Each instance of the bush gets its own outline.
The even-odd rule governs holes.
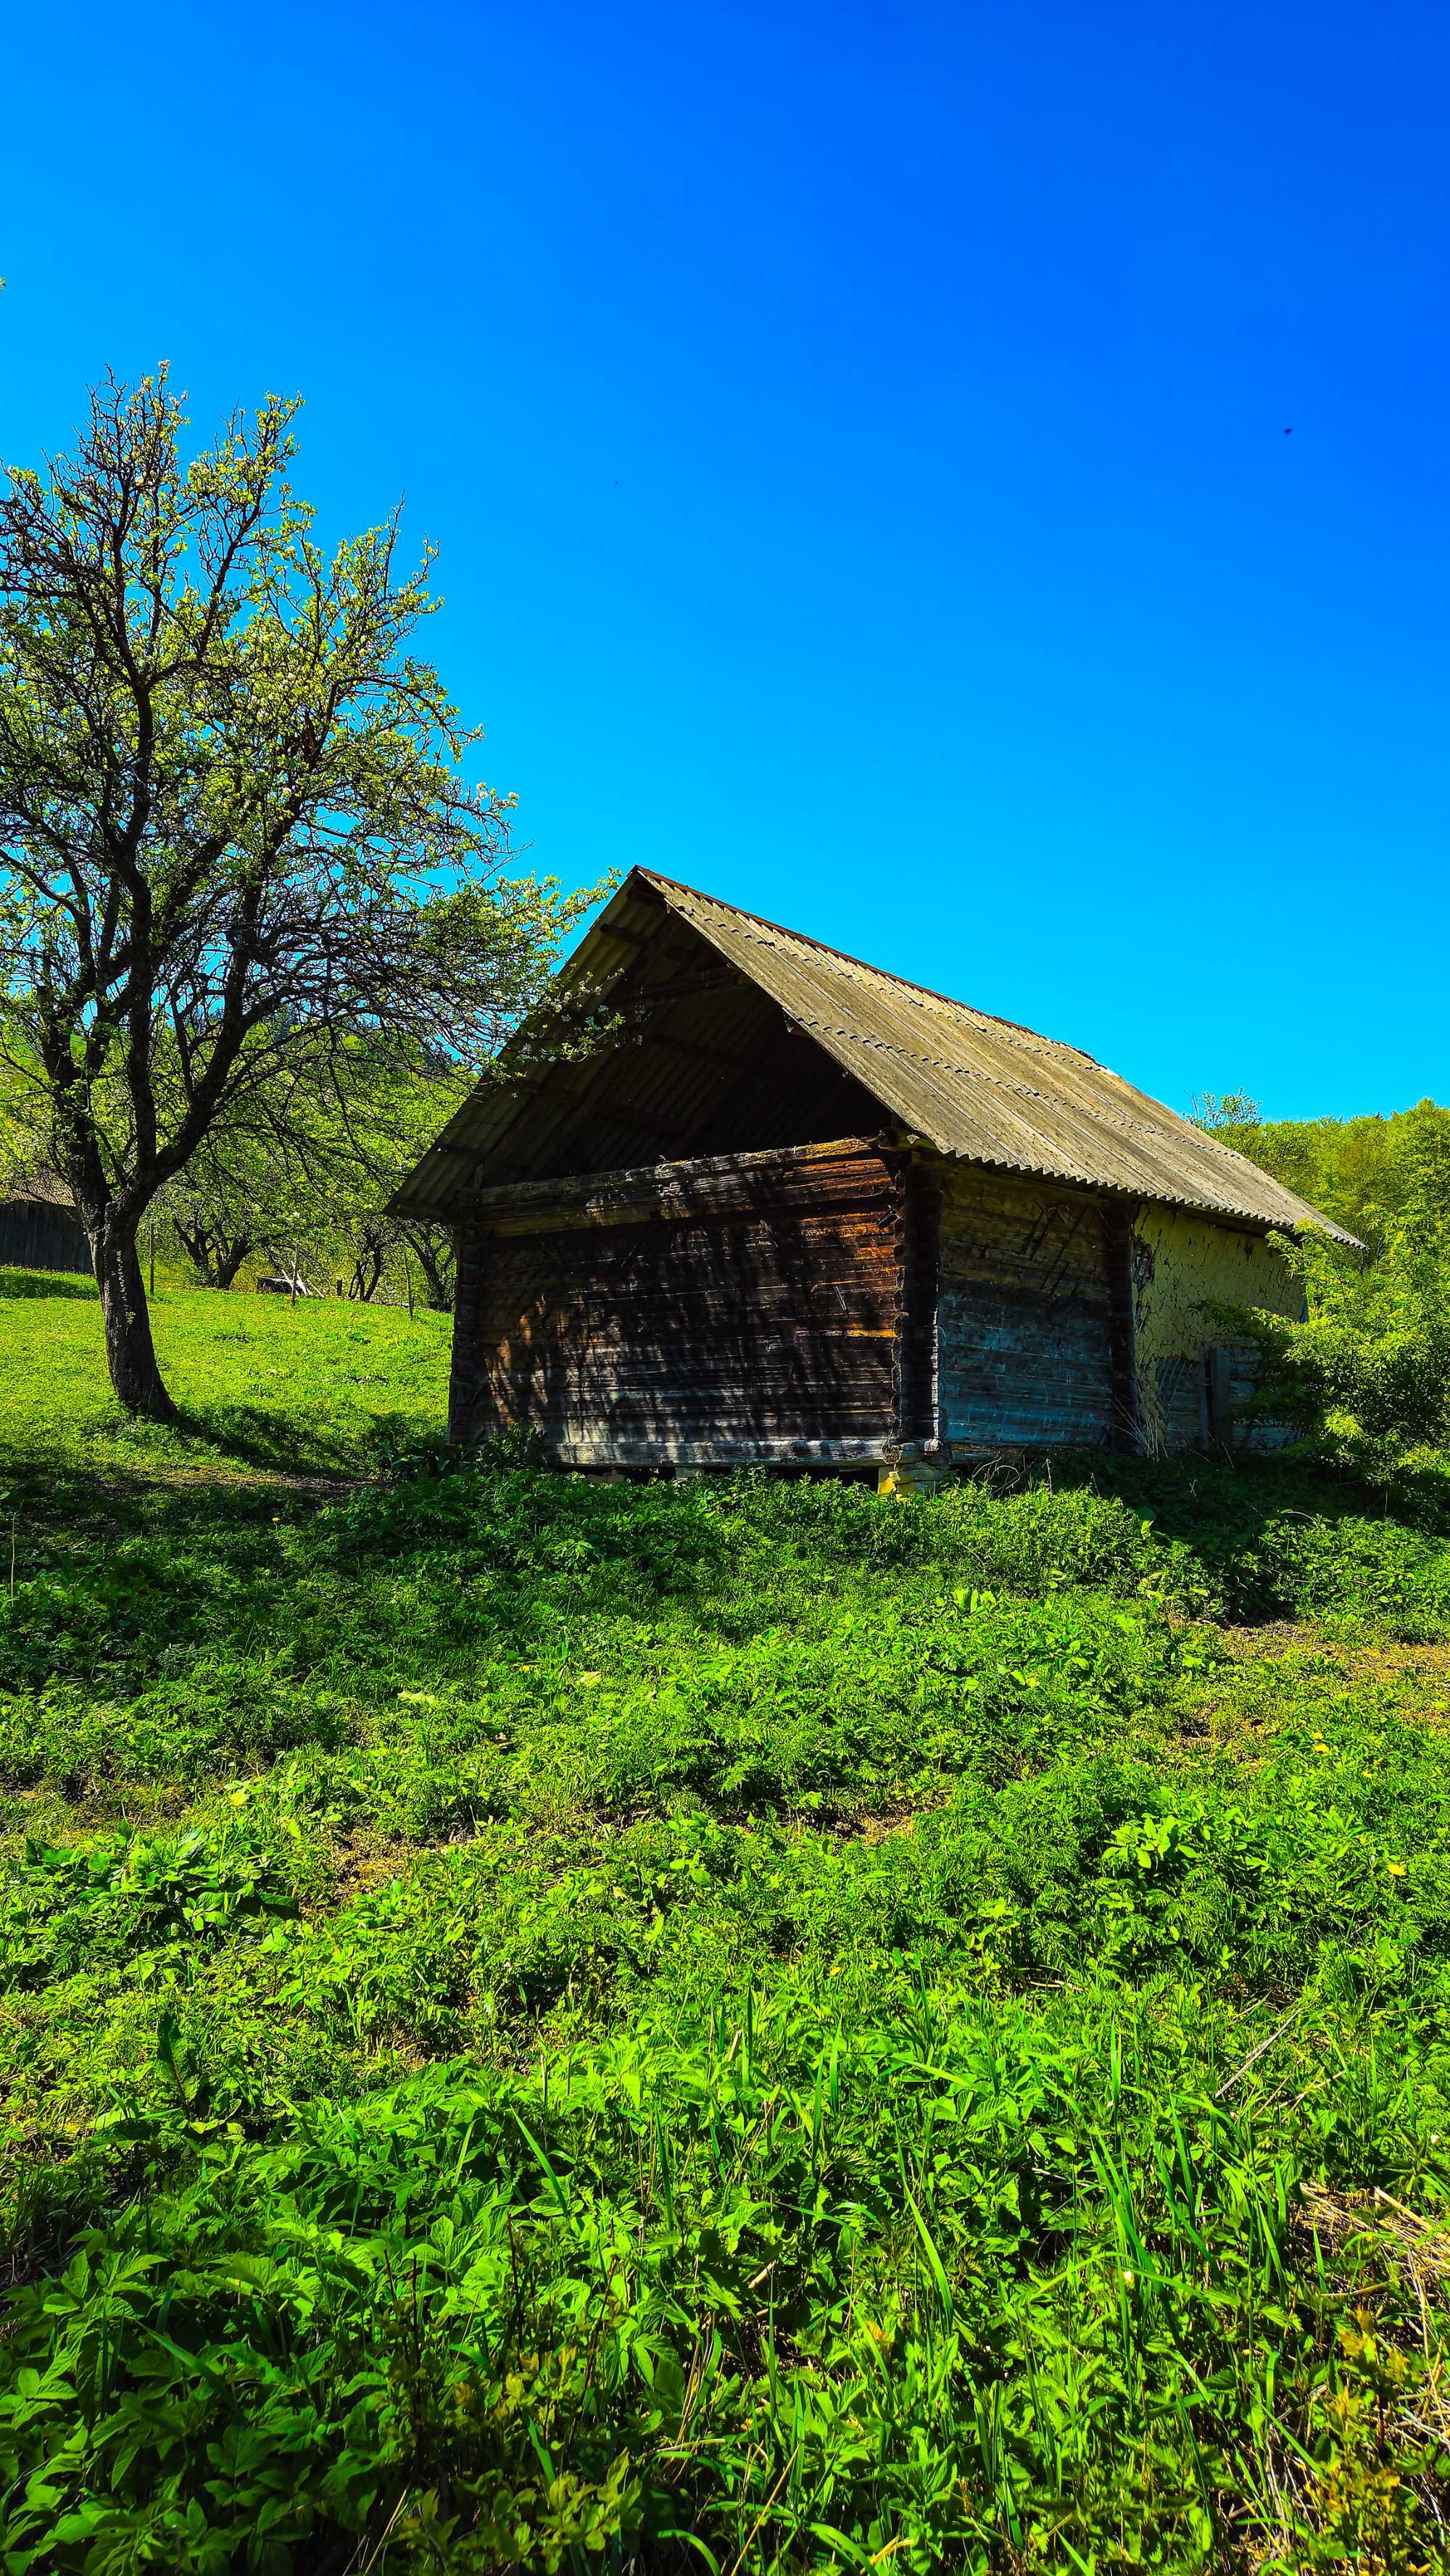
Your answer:
[[[1246,1319],[1261,1355],[1263,1373],[1256,1409],[1293,1427],[1316,1455],[1382,1486],[1450,1456],[1450,1218],[1398,1222],[1380,1259],[1361,1268],[1352,1254],[1320,1237],[1282,1247],[1307,1284],[1309,1318],[1299,1325],[1262,1315]]]
[[[1450,1631],[1450,1547],[1428,1506],[1410,1522],[1341,1470],[1085,1459],[1006,1495],[966,1480],[920,1503],[764,1478],[599,1487],[502,1456],[440,1464],[391,1426],[391,1481],[345,1492],[192,1472],[175,1444],[26,1492],[15,1597],[0,1583],[0,2222],[12,2279],[0,2332],[0,2563],[15,2576],[301,2576],[356,2567],[477,2570],[952,2570],[1429,2568],[1450,2489],[1434,2412],[1449,2339],[1440,2256],[1450,2192],[1450,1699],[1443,1658],[1385,1644]],[[316,1459],[323,1351],[364,1386],[342,1454],[366,1456],[426,1340],[371,1316],[242,1321],[217,1299],[216,1338],[274,1366],[269,1439],[286,1446],[288,1388]],[[1266,1639],[1224,1633],[1242,1618],[1310,1623]]]

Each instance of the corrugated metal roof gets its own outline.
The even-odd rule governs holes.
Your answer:
[[[1313,1225],[1349,1244],[1356,1240],[1239,1154],[1075,1048],[892,975],[652,871],[635,870],[564,970],[570,987],[605,971],[611,935],[646,889],[754,984],[906,1128],[956,1158],[1286,1229]],[[461,1179],[460,1157],[480,1158],[499,1131],[500,1087],[495,1082],[460,1114],[399,1196],[416,1205],[428,1195],[437,1203],[441,1171],[451,1163],[452,1197]]]

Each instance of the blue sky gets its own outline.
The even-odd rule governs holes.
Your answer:
[[[488,730],[487,775],[517,792],[531,864],[577,883],[639,860],[1090,1050],[1167,1100],[1242,1085],[1279,1116],[1389,1108],[1447,1094],[1450,273],[1450,17],[1428,6],[1008,5],[487,6],[105,10],[80,0],[62,16],[11,20],[0,222],[0,454],[25,462],[65,439],[90,377],[170,359],[199,425],[267,388],[306,394],[299,481],[337,534],[406,497],[407,527],[441,545],[435,649],[458,699]]]

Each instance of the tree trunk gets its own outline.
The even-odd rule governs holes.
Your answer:
[[[253,1249],[253,1239],[244,1235],[229,1238],[220,1228],[212,1228],[203,1218],[191,1223],[177,1216],[173,1221],[173,1228],[196,1272],[204,1284],[219,1291],[230,1290],[241,1267]]]
[[[211,1285],[210,1238],[204,1220],[190,1225],[180,1217],[173,1219],[173,1229],[198,1277]]]
[[[163,1382],[157,1363],[134,1224],[126,1232],[106,1222],[90,1230],[94,1267],[102,1305],[108,1366],[115,1395],[127,1411],[169,1424],[179,1419],[178,1411]]]
[[[450,1238],[442,1230],[429,1227],[404,1227],[404,1238],[416,1255],[426,1283],[426,1302],[432,1311],[451,1312],[453,1301],[451,1280],[452,1258]]]
[[[229,1240],[218,1235],[215,1265],[215,1285],[222,1291],[230,1290],[243,1263],[250,1255],[253,1248],[252,1239],[243,1235]]]
[[[353,1298],[363,1302],[371,1302],[382,1277],[385,1259],[370,1245],[356,1257],[350,1293]]]

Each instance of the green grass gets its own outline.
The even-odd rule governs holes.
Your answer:
[[[235,1477],[257,1469],[328,1476],[366,1473],[391,1446],[437,1429],[445,1403],[451,1318],[426,1312],[324,1300],[163,1288],[152,1304],[155,1339],[164,1378],[187,1421],[180,1435],[133,1423],[116,1406],[105,1375],[99,1299],[89,1281],[0,1269],[0,1478],[30,1480],[45,1472],[109,1475],[125,1484],[132,1476]]]
[[[12,2292],[0,2361],[0,2567],[99,2576],[134,2570],[851,2569],[1439,2568],[1447,2487],[1442,2290],[1450,2269],[1450,1549],[1432,1514],[1411,1525],[1291,1470],[1096,1468],[1007,1495],[964,1486],[925,1504],[767,1481],[596,1488],[514,1464],[443,1475],[416,1442],[440,1417],[447,1325],[345,1307],[178,1295],[159,1300],[158,1339],[188,1427],[147,1437],[119,1427],[99,1384],[95,1309],[67,1298],[0,1299],[4,1475],[17,1520],[17,1586],[0,1585],[0,2097]]]

